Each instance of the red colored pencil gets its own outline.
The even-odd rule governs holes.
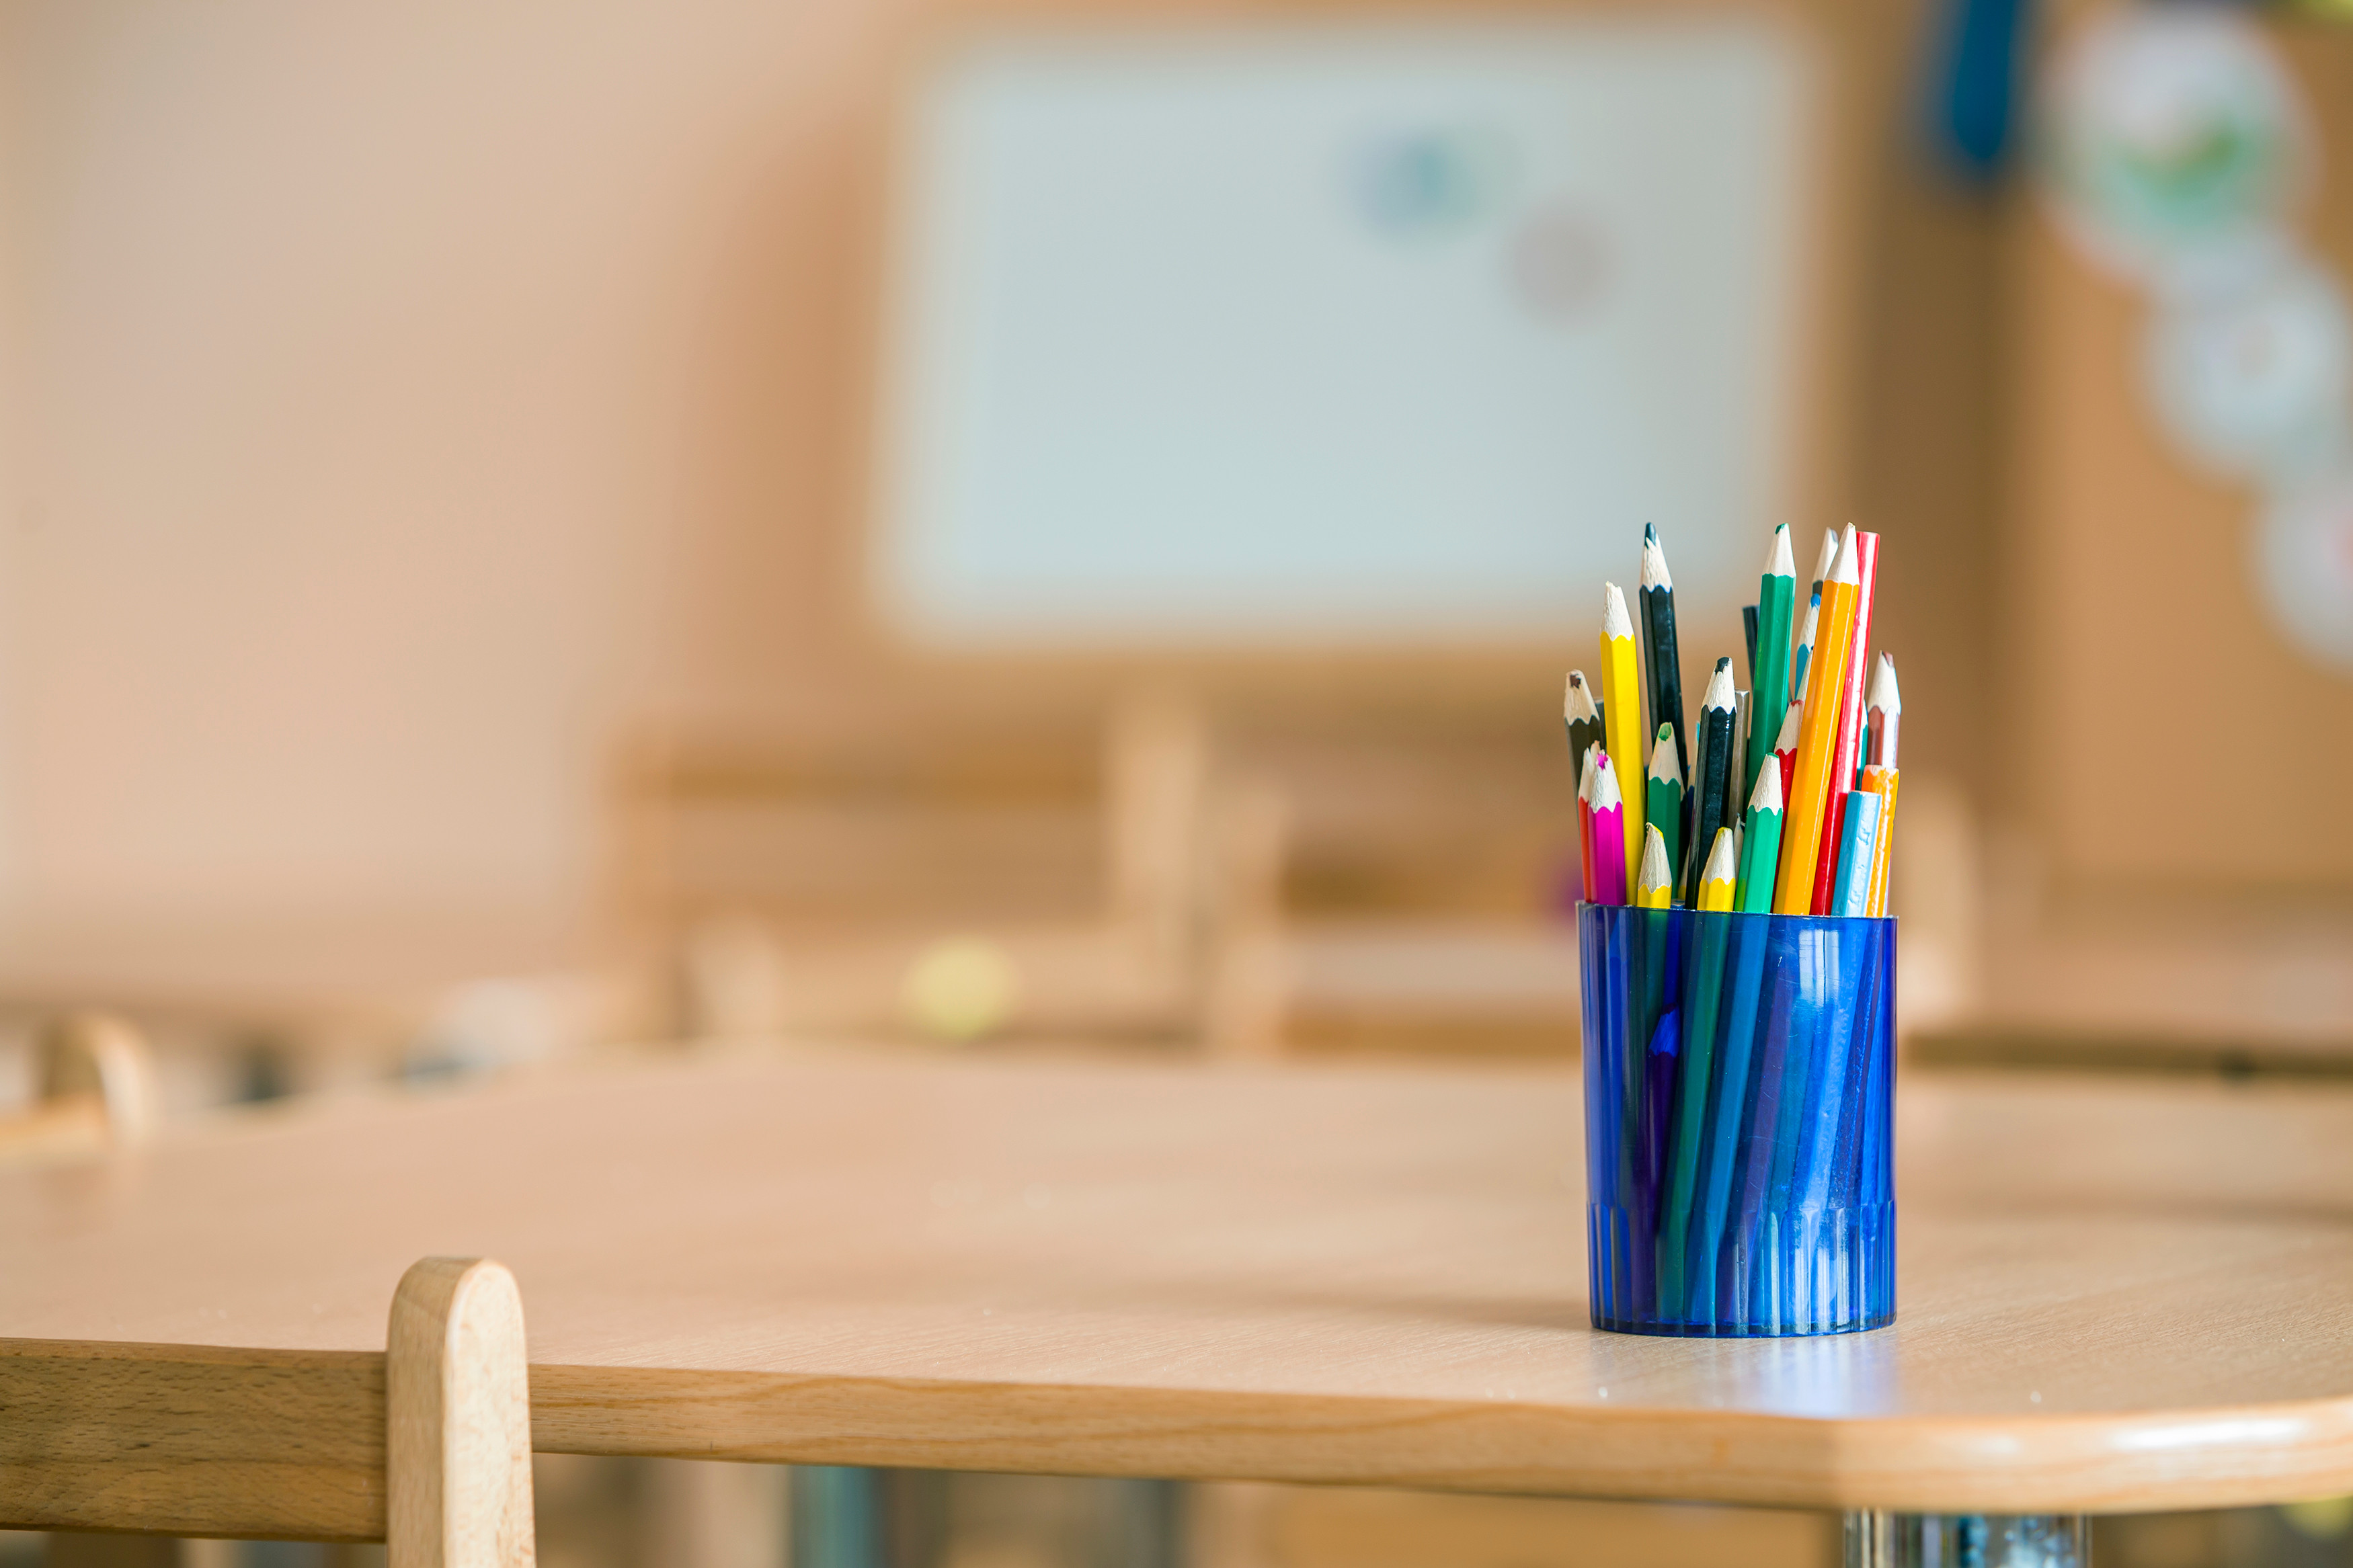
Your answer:
[[[1590,754],[1595,758],[1593,797],[1590,811],[1594,856],[1594,903],[1623,905],[1628,902],[1628,869],[1625,848],[1625,805],[1607,753],[1597,746]]]
[[[1788,799],[1792,784],[1797,752],[1799,744],[1802,724],[1802,699],[1793,699],[1788,704],[1772,749],[1773,759],[1779,768],[1784,801]]]
[[[1814,914],[1830,914],[1835,887],[1846,804],[1858,771],[1868,667],[1866,656],[1872,620],[1878,534],[1856,531],[1854,538],[1858,590],[1850,651],[1841,689],[1837,736],[1833,747],[1810,908]]]

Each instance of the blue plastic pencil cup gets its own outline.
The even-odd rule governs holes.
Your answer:
[[[1587,905],[1580,907],[1590,1302],[1595,1327],[1621,1332],[1717,1337],[1817,1335],[1868,1330],[1894,1320],[1895,1231],[1892,1159],[1895,921],[1878,919],[1723,913]]]

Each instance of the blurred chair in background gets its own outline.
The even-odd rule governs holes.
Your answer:
[[[53,1020],[38,1030],[35,1045],[37,1076],[34,1103],[13,1117],[0,1118],[0,1161],[37,1161],[137,1146],[153,1133],[160,1110],[153,1057],[144,1038],[132,1025],[110,1014],[75,1013]]]
[[[617,849],[625,921],[678,963],[680,1030],[695,1038],[894,1036],[959,1041],[999,1035],[1166,1044],[1192,1042],[1202,1029],[1216,905],[1238,900],[1217,860],[1234,814],[1226,782],[1213,776],[1208,732],[1198,708],[1156,693],[1115,703],[1092,746],[1082,731],[924,727],[829,746],[806,740],[673,741],[641,752],[623,768]]]

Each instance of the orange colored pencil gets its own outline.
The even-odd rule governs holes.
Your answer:
[[[1878,535],[1851,531],[1855,551],[1858,587],[1849,658],[1839,700],[1839,728],[1833,752],[1823,818],[1822,844],[1812,898],[1812,913],[1830,913],[1842,841],[1845,804],[1860,763],[1866,678],[1869,672],[1867,651],[1872,621]]]
[[[1859,591],[1855,544],[1852,531],[1842,542],[1823,587],[1816,646],[1810,664],[1791,793],[1785,805],[1784,838],[1774,907],[1776,914],[1810,913],[1827,800]]]

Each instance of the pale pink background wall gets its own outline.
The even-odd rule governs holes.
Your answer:
[[[828,385],[840,290],[809,287],[812,253],[840,271],[839,200],[811,199],[825,141],[855,94],[871,100],[887,8],[828,1],[647,5],[590,0],[320,5],[275,0],[15,0],[6,5],[9,437],[0,478],[0,901],[16,912],[146,920],[489,909],[529,919],[573,905],[594,881],[599,779],[620,726],[652,710],[760,706],[794,680],[808,510],[839,484]]]

